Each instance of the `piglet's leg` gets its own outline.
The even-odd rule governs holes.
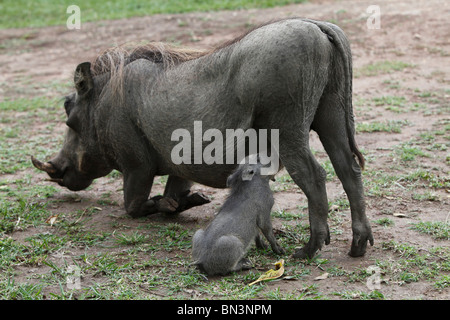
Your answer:
[[[270,214],[261,221],[261,225],[259,226],[262,232],[266,238],[268,240],[273,251],[278,254],[282,254],[285,252],[284,250],[278,243],[273,232],[272,225],[270,219]]]

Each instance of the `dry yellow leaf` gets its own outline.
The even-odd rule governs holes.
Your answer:
[[[284,272],[284,259],[281,259],[275,263],[275,270],[273,269],[268,270],[267,272],[263,274],[255,281],[249,284],[249,286],[258,283],[258,282],[270,280],[278,278],[282,276]]]
[[[322,275],[318,276],[315,278],[314,279],[315,281],[324,280],[328,278],[329,273],[325,273],[327,272],[323,273]]]
[[[57,215],[52,215],[48,218],[46,219],[48,220],[44,221],[52,226],[57,222],[57,217],[58,219],[59,214],[55,214]]]

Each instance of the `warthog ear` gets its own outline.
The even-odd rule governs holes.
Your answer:
[[[78,95],[83,96],[90,92],[91,89],[93,88],[94,84],[93,78],[91,72],[91,66],[90,62],[85,62],[78,65],[75,71],[74,77],[74,81],[75,85]]]

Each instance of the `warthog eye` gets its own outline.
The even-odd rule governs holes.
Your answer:
[[[65,97],[64,106],[67,116],[69,116],[71,110],[73,105],[73,99],[72,95]]]
[[[70,107],[70,102],[66,97],[65,103],[64,101],[64,106],[67,116],[69,115]]]
[[[74,105],[75,105],[74,100],[74,95],[70,95],[65,98],[64,106],[68,119],[67,117],[66,125],[75,131],[79,130],[79,121],[75,111],[73,113]]]

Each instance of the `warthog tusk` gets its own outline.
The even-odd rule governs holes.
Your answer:
[[[55,167],[50,163],[48,162],[44,163],[31,156],[31,159],[34,166],[38,169],[46,172],[50,174],[56,173],[57,171]]]

